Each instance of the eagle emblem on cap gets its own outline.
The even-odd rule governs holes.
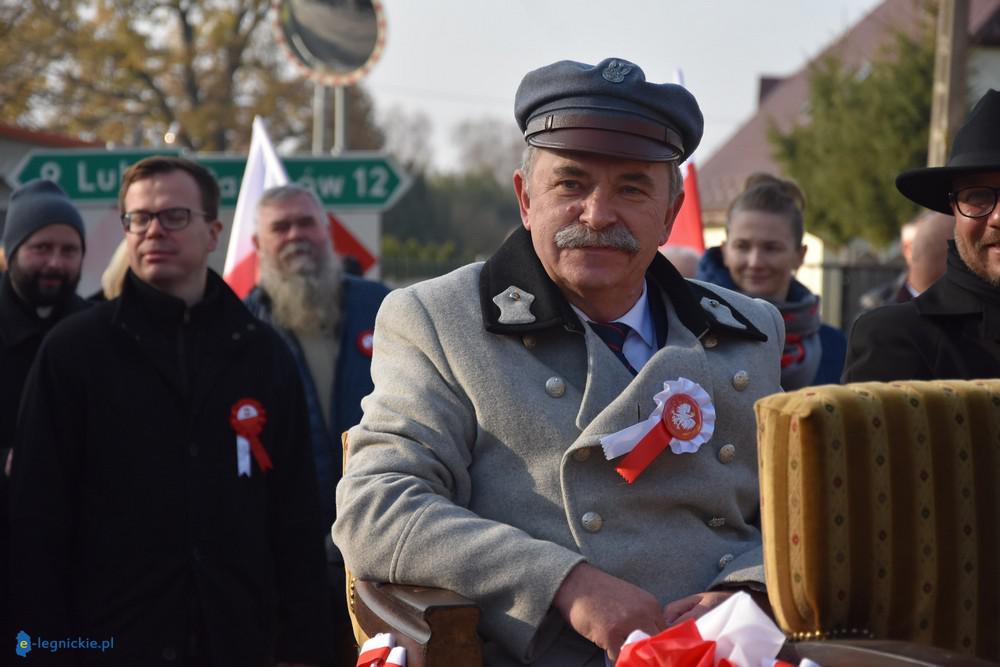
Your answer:
[[[621,83],[632,70],[634,66],[626,61],[612,60],[602,72],[602,77],[606,80],[612,83]]]

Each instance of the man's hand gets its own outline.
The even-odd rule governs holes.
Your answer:
[[[696,619],[728,599],[734,593],[730,591],[714,591],[695,594],[672,602],[664,608],[663,614],[668,625],[673,625],[691,619]]]
[[[9,478],[11,474],[12,468],[13,449],[10,449],[7,454],[5,464],[4,462],[3,474]]]
[[[586,563],[581,563],[572,569],[558,590],[552,604],[576,632],[605,650],[612,659],[616,659],[623,643],[633,630],[640,629],[653,636],[666,627],[662,610],[657,600],[649,593],[625,581],[612,576]]]

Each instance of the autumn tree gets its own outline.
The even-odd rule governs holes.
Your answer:
[[[285,62],[272,34],[269,0],[0,0],[0,119],[124,145],[137,145],[173,126],[178,129],[177,144],[198,151],[231,151],[246,148],[253,115],[265,116],[275,141],[291,136],[307,146],[312,124],[312,85],[295,73]],[[357,87],[348,91],[349,121],[349,148],[378,148],[382,138],[373,121],[371,99]]]
[[[772,128],[769,138],[782,169],[802,186],[806,194],[808,229],[830,243],[843,244],[859,236],[878,246],[896,239],[901,224],[914,216],[918,207],[898,194],[893,181],[900,171],[926,165],[934,58],[933,32],[930,21],[917,38],[898,32],[874,61],[854,70],[835,58],[827,58],[812,65],[809,76],[808,122],[783,134]]]

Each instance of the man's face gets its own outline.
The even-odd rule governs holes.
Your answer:
[[[181,230],[166,230],[157,218],[152,220],[144,232],[126,232],[127,246],[130,268],[142,280],[166,293],[183,298],[192,294],[199,294],[203,289],[209,254],[216,248],[222,225],[219,221],[207,221],[202,211],[202,197],[197,183],[191,175],[181,169],[156,175],[131,183],[124,198],[125,212],[145,211],[155,212],[174,207],[186,208],[192,210],[190,223]]]
[[[80,278],[83,255],[81,238],[75,229],[65,224],[53,224],[36,231],[19,246],[10,263],[11,280],[17,293],[32,306],[47,306],[56,304],[74,293]]]
[[[528,183],[520,171],[515,173],[514,184],[519,201],[523,224],[530,231],[535,251],[549,276],[573,304],[588,313],[587,305],[599,300],[624,314],[641,292],[645,272],[658,249],[666,240],[684,195],[670,203],[670,169],[665,163],[632,161],[584,153],[559,152],[537,149]]]
[[[962,259],[972,271],[995,286],[1000,287],[1000,206],[995,207],[990,214],[982,217],[970,217],[963,215],[953,202],[952,206],[956,221],[954,233],[956,245]],[[956,193],[964,188],[976,186],[1000,187],[1000,171],[958,177],[954,182],[951,190]]]
[[[283,200],[270,202],[259,209],[254,243],[262,261],[276,267],[280,273],[314,274],[331,259],[332,247],[325,214],[312,198],[306,195],[298,195]]]

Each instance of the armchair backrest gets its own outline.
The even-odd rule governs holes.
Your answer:
[[[1000,380],[872,383],[814,387],[767,397],[756,403],[765,563],[770,600],[781,628],[795,638],[862,637],[909,640],[1000,661]]]

